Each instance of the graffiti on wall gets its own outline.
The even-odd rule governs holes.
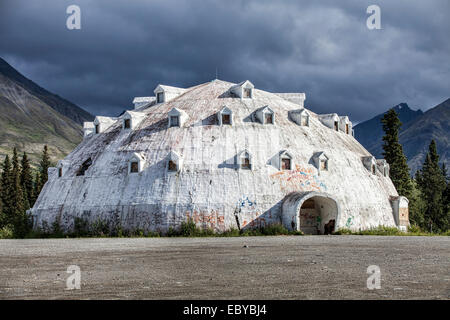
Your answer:
[[[210,228],[221,231],[225,231],[225,219],[223,214],[219,214],[218,210],[211,210],[210,212],[205,210],[204,211],[200,210],[195,210],[191,211],[185,211],[186,220],[192,220],[195,224],[203,227]]]
[[[281,171],[271,175],[271,179],[272,178],[279,181],[282,192],[300,191],[326,191],[327,188],[324,182],[320,180],[319,176],[316,174],[316,170],[312,168],[307,168],[297,165],[296,166],[296,170],[291,170]]]

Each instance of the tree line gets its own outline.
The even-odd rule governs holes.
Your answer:
[[[431,140],[422,168],[417,171],[414,177],[411,177],[409,168],[407,164],[407,159],[403,152],[403,148],[398,139],[399,131],[402,124],[398,117],[397,113],[394,109],[390,109],[381,120],[385,134],[383,137],[383,156],[390,166],[390,177],[399,194],[409,199],[409,213],[410,223],[417,226],[423,230],[431,232],[444,232],[450,229],[450,191],[449,178],[445,164],[439,167],[439,156],[437,149],[435,139]]]
[[[41,158],[38,169],[34,174],[29,159],[25,151],[20,160],[16,148],[14,148],[12,158],[7,154],[2,165],[2,171],[0,179],[0,230],[7,229],[11,231],[13,236],[19,238],[24,237],[31,229],[31,220],[26,211],[33,206],[37,199],[41,190],[48,179],[48,169],[51,165],[47,145],[45,145],[43,149]]]

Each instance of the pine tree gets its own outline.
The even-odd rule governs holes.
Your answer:
[[[447,185],[445,177],[442,170],[439,165],[439,156],[437,152],[436,144],[434,140],[432,140],[422,168],[420,174],[419,186],[426,204],[425,217],[425,222],[434,232],[439,230],[444,231],[449,228],[449,218],[444,207],[444,193]]]
[[[12,190],[11,198],[14,205],[11,209],[9,215],[10,213],[9,221],[13,224],[14,234],[17,237],[23,237],[27,231],[26,210],[24,202],[23,191],[21,184],[20,177],[21,169],[19,163],[16,147],[15,149],[14,147],[12,160],[11,183],[11,192]]]
[[[443,163],[442,167],[442,171],[446,181],[446,187],[443,193],[443,204],[444,214],[447,218],[447,220],[450,216],[450,178],[447,173],[447,169],[445,165],[445,163]]]
[[[40,164],[40,185],[39,192],[41,192],[42,188],[47,181],[48,179],[48,169],[50,166],[50,158],[48,155],[48,148],[46,144],[44,147],[44,149],[42,152],[42,158]]]
[[[11,215],[11,211],[15,204],[12,201],[12,193],[11,186],[12,188],[11,175],[11,165],[8,154],[6,156],[3,165],[3,169],[0,182],[1,186],[2,214],[2,221],[0,221],[3,226],[10,224],[9,218]]]
[[[26,152],[24,152],[22,157],[21,166],[20,182],[23,190],[24,196],[24,203],[26,208],[28,209],[31,205],[32,201],[33,187],[33,180],[30,163],[28,158]]]
[[[412,185],[406,158],[403,152],[402,146],[399,142],[398,138],[399,130],[402,124],[399,119],[398,115],[394,109],[390,109],[383,117],[381,121],[383,125],[383,129],[385,133],[383,137],[383,156],[390,166],[390,177],[399,194],[408,198],[410,198],[412,194]]]
[[[33,186],[32,199],[30,203],[30,206],[33,207],[39,195],[40,191],[41,182],[40,181],[40,175],[38,170],[35,175],[35,180],[34,178]]]

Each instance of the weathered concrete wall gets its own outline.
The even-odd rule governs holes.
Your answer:
[[[188,89],[185,93],[169,102],[155,105],[141,110],[146,116],[134,130],[123,130],[121,117],[104,132],[88,136],[65,160],[64,176],[58,178],[57,172],[52,173],[32,211],[38,222],[46,221],[50,223],[59,216],[64,226],[70,228],[74,217],[85,217],[90,220],[100,219],[119,220],[124,228],[142,228],[148,230],[167,230],[169,226],[176,226],[191,217],[197,224],[223,230],[233,227],[252,227],[283,222],[282,201],[288,193],[314,191],[330,194],[339,204],[341,213],[336,226],[356,229],[384,225],[395,226],[390,197],[398,195],[390,179],[378,171],[375,176],[363,166],[362,157],[370,155],[352,136],[341,131],[337,132],[321,123],[316,114],[310,111],[310,126],[299,126],[287,117],[289,110],[297,110],[299,106],[274,94],[254,89],[252,99],[241,99],[229,94],[230,83],[217,80]],[[267,105],[276,113],[276,125],[265,125],[252,121],[255,110]],[[286,149],[293,158],[294,169],[281,172],[270,160]],[[181,128],[168,128],[168,112],[175,107],[189,115]],[[142,172],[128,174],[128,160],[135,151],[146,158]],[[329,170],[319,173],[312,160],[313,153],[324,151],[330,159]],[[252,170],[237,169],[236,155],[245,149],[250,152],[252,159]],[[182,165],[179,172],[168,172],[166,158],[172,150],[182,157]],[[233,125],[218,126],[217,113],[225,106],[233,112]],[[83,176],[76,176],[76,170],[90,157],[93,163]]]

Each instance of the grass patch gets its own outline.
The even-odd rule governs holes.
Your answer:
[[[418,226],[413,225],[408,228],[408,232],[401,231],[395,227],[380,226],[373,228],[365,230],[353,231],[346,228],[342,228],[333,233],[336,235],[365,235],[388,236],[450,236],[450,230],[442,233],[431,233],[420,229]]]
[[[120,225],[114,226],[110,223],[99,220],[89,224],[87,220],[80,218],[75,218],[73,231],[67,233],[62,230],[58,221],[55,221],[50,227],[47,223],[43,222],[42,227],[29,233],[25,238],[71,238],[94,237],[186,237],[228,237],[251,236],[265,236],[288,235],[303,235],[302,232],[288,230],[280,224],[274,224],[259,228],[240,230],[234,228],[221,232],[217,232],[210,228],[200,228],[192,221],[188,221],[182,222],[179,228],[170,227],[167,232],[145,232],[144,230],[138,229],[132,231],[128,230],[123,230]]]

